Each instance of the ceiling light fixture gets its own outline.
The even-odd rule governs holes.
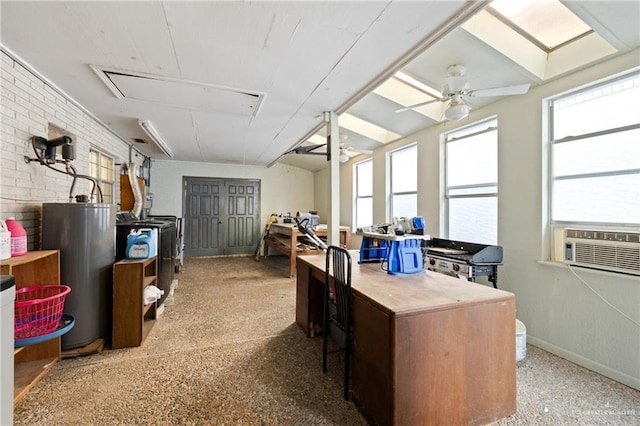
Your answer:
[[[341,151],[340,156],[339,154],[339,159],[340,163],[345,163],[349,161],[350,160],[350,156],[347,154]]]
[[[164,140],[160,137],[156,129],[152,125],[150,121],[146,120],[139,120],[138,123],[142,129],[163,153],[169,157],[173,157],[174,153]]]
[[[454,96],[449,105],[445,111],[444,116],[449,120],[457,121],[462,119],[468,116],[469,112],[469,106],[462,101],[459,96]]]

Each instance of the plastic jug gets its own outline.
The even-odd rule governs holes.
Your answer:
[[[8,228],[4,220],[0,220],[0,260],[7,259],[11,257],[11,233]]]
[[[25,255],[27,254],[27,234],[24,228],[13,218],[6,218],[6,226],[8,230],[11,234],[11,256],[15,257]]]
[[[127,242],[126,255],[127,259],[145,259],[153,257],[155,254],[155,246],[151,230],[141,230],[137,232],[133,231],[127,236]]]

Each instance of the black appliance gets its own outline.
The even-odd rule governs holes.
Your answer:
[[[179,273],[183,264],[183,237],[182,222],[182,218],[176,216],[166,215],[147,215],[147,218],[154,221],[161,220],[165,220],[174,222],[176,226],[176,243],[174,253],[175,258],[174,269],[174,273]]]
[[[456,241],[436,238],[432,238],[428,243],[427,249],[425,255],[425,264],[428,269],[438,272],[446,273],[466,278],[470,281],[475,281],[476,277],[483,276],[487,276],[489,281],[493,283],[493,288],[498,288],[497,282],[498,278],[497,266],[502,264],[503,258],[503,248],[500,246],[488,245]]]
[[[126,258],[127,238],[131,231],[143,228],[158,229],[158,235],[157,247],[158,255],[158,280],[157,287],[165,291],[158,301],[158,306],[161,306],[169,295],[174,277],[174,269],[177,257],[176,248],[176,222],[171,220],[163,220],[156,218],[149,218],[142,220],[137,219],[132,213],[118,213],[116,216],[116,262]]]

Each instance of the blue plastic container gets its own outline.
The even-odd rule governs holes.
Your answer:
[[[136,233],[132,233],[128,235],[127,242],[126,255],[127,259],[145,259],[153,257],[155,254],[155,247],[153,238],[151,233],[152,231],[143,230]]]
[[[393,275],[400,274],[415,274],[425,272],[421,247],[421,239],[408,239],[403,241],[393,241],[392,240],[388,258],[388,273]]]

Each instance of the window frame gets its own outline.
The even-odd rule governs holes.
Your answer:
[[[548,181],[547,190],[547,213],[549,229],[553,230],[571,227],[625,230],[638,228],[640,223],[627,223],[569,220],[554,220],[554,211],[555,182],[588,177],[610,177],[623,174],[640,174],[640,169],[628,170],[622,174],[619,170],[605,172],[601,171],[589,173],[578,173],[570,175],[564,175],[558,178],[554,174],[554,147],[560,144],[567,143],[619,133],[626,131],[640,129],[640,122],[632,125],[621,126],[554,139],[555,118],[554,113],[554,104],[569,98],[575,97],[581,94],[593,92],[599,88],[633,77],[640,77],[640,67],[601,79],[548,98],[544,101],[546,117],[547,153],[547,177]]]
[[[498,147],[499,141],[498,132],[499,126],[497,116],[491,116],[465,126],[462,126],[442,134],[443,149],[444,151],[443,160],[443,207],[444,211],[443,220],[443,234],[450,238],[451,209],[450,206],[451,200],[489,198],[494,198],[497,206],[499,193],[499,179],[498,170],[496,169],[496,181],[478,184],[449,186],[448,149],[448,144],[483,134],[496,131],[496,168],[499,167],[499,152]],[[470,192],[466,194],[450,194],[451,189],[458,190],[484,188],[484,187],[495,188],[495,191],[479,192]],[[456,137],[457,136],[449,137],[465,131],[467,129],[481,126],[487,124],[486,128]],[[498,228],[498,211],[496,208],[496,213],[495,222],[496,226],[495,245],[499,241]],[[470,242],[479,242],[477,241],[467,241]]]
[[[394,196],[411,195],[415,195],[416,199],[416,211],[413,217],[418,215],[418,151],[417,142],[413,142],[397,149],[393,150],[388,153],[388,161],[389,165],[388,176],[389,193],[388,200],[388,213],[389,221],[392,221],[394,217]],[[416,164],[415,163],[416,171],[415,191],[405,191],[393,192],[393,155],[415,148]]]
[[[370,158],[353,164],[353,170],[354,177],[353,181],[354,183],[353,212],[353,225],[354,233],[360,227],[358,221],[358,201],[361,199],[371,199],[372,209],[371,215],[372,213],[371,221],[372,223],[366,226],[374,225],[373,224],[373,160],[374,159]],[[360,167],[368,163],[372,164],[371,165],[371,178],[372,190],[370,195],[360,195],[359,191]]]
[[[116,175],[116,164],[115,157],[95,147],[91,146],[89,149],[89,174],[91,177],[96,179],[102,190],[103,194],[104,203],[109,204],[115,204]],[[104,157],[111,161],[111,169],[113,180],[110,181],[102,177],[102,163]],[[98,176],[94,176],[91,169],[92,161],[92,154],[97,153],[97,166]],[[110,195],[105,195],[104,186],[111,186],[111,191]],[[95,196],[97,197],[100,195],[96,192]],[[112,200],[108,200],[110,196]],[[97,201],[91,200],[94,202],[99,202]]]

